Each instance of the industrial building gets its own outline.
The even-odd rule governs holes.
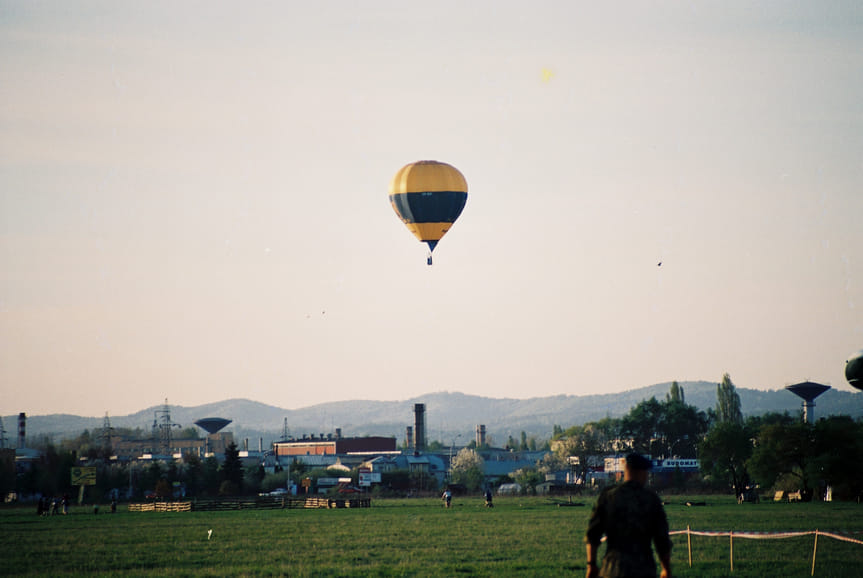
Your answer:
[[[331,434],[326,436],[322,434],[318,437],[305,435],[300,439],[296,439],[274,442],[273,447],[276,457],[289,456],[341,455],[397,452],[396,437],[369,436],[365,437],[342,437],[339,429],[335,435]]]
[[[111,438],[111,446],[112,452],[119,460],[133,460],[150,455],[164,456],[179,458],[184,455],[193,455],[202,458],[212,455],[223,455],[226,449],[234,441],[232,432],[220,432],[213,434],[208,434],[205,438],[187,439],[171,439],[167,448],[163,448],[158,440],[150,438],[139,440],[128,440],[115,436]]]
[[[300,438],[294,438],[273,442],[273,452],[277,459],[281,457],[320,456],[378,455],[399,454],[396,437],[375,436],[353,437],[343,437],[341,428],[335,428],[334,434],[304,435]],[[426,446],[425,404],[415,404],[414,408],[415,420],[415,426],[406,428],[406,438],[407,447],[417,453],[422,452]],[[309,462],[307,457],[303,462]]]
[[[158,418],[154,426],[154,435],[150,438],[131,440],[111,435],[111,446],[113,454],[120,460],[181,458],[190,454],[202,458],[214,455],[221,456],[234,441],[232,433],[220,431],[232,421],[224,418],[206,418],[196,421],[195,425],[208,432],[204,438],[174,438],[171,432],[173,427],[179,427],[171,422],[170,413],[166,402],[165,408],[157,413]],[[248,441],[246,441],[244,450],[248,450]]]

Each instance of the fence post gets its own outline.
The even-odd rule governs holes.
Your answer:
[[[730,537],[730,572],[733,573],[733,531],[730,531],[729,535]]]
[[[817,548],[818,534],[818,530],[816,527],[814,544],[813,551],[813,556],[812,563],[811,576],[814,576],[815,568],[815,563]]]
[[[688,552],[688,556],[689,566],[691,569],[692,565],[692,555],[691,538],[690,527],[688,524],[687,529],[687,534]]]

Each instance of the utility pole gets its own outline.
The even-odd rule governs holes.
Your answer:
[[[106,457],[110,457],[112,448],[111,444],[111,440],[113,432],[109,417],[108,412],[106,411],[101,432],[102,449]]]
[[[172,442],[172,427],[181,428],[180,424],[171,423],[170,410],[167,397],[162,410],[156,410],[153,427],[154,446],[164,455],[170,455]]]

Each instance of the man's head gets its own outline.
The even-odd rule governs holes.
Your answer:
[[[631,453],[626,457],[625,464],[624,477],[625,481],[635,481],[645,485],[648,478],[648,473],[652,466],[651,461],[639,454],[635,453]]]

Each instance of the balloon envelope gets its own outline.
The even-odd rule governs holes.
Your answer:
[[[466,203],[468,188],[464,176],[455,168],[448,164],[435,161],[418,161],[402,167],[392,179],[389,189],[389,199],[395,212],[413,234],[421,241],[427,243],[432,252],[461,213]]]
[[[856,353],[851,355],[846,362],[845,371],[845,375],[847,380],[851,386],[861,390],[863,390],[863,350],[861,350]]]

